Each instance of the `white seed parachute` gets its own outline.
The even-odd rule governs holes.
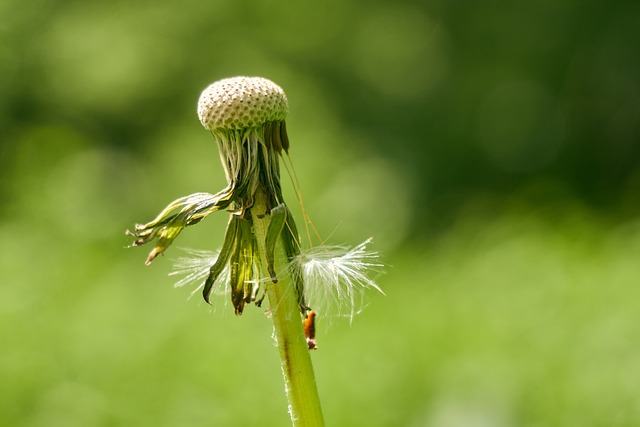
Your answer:
[[[280,269],[277,274],[290,274],[293,269],[297,269],[302,275],[305,300],[311,308],[325,317],[346,317],[351,321],[366,306],[367,300],[366,292],[372,289],[384,294],[382,290],[371,277],[374,273],[379,273],[383,265],[379,260],[379,253],[367,250],[367,246],[372,242],[370,238],[354,247],[323,245],[302,251],[292,262]],[[192,296],[202,289],[211,267],[218,257],[218,252],[202,250],[184,249],[186,255],[175,260],[173,270],[170,275],[183,276],[175,283],[175,287],[194,286]],[[229,271],[226,267],[213,289],[213,294],[222,296],[229,294]],[[269,278],[264,278],[259,281],[269,281]]]

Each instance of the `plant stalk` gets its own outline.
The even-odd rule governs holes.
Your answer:
[[[293,425],[297,427],[319,427],[324,426],[324,422],[312,364],[309,350],[305,338],[298,299],[292,279],[284,267],[289,262],[283,244],[282,238],[278,238],[274,253],[274,268],[278,272],[277,283],[268,279],[266,286],[274,328],[274,333],[281,360],[281,366],[284,378],[286,395],[288,400],[290,414]],[[262,277],[270,277],[267,271],[268,267],[265,246],[265,242],[270,216],[267,212],[265,192],[260,189],[255,194],[254,204],[251,209],[254,231],[258,245]]]

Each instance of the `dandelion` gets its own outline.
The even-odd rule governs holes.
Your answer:
[[[280,353],[291,418],[294,425],[324,425],[309,353],[309,349],[315,349],[315,311],[311,311],[309,301],[321,308],[329,300],[344,309],[350,318],[361,308],[366,289],[381,290],[367,274],[381,265],[376,262],[377,255],[366,251],[367,241],[353,248],[322,246],[303,250],[295,221],[283,198],[280,180],[280,159],[288,155],[289,145],[285,122],[289,104],[283,90],[271,81],[257,77],[236,77],[218,81],[206,88],[200,96],[197,112],[201,123],[215,138],[228,186],[217,193],[197,193],[180,198],[171,203],[151,222],[140,224],[127,233],[135,238],[133,246],[155,243],[146,260],[147,265],[169,247],[183,229],[197,223],[213,212],[225,209],[231,215],[219,252],[191,251],[179,259],[174,273],[183,276],[175,286],[197,283],[196,292],[200,291],[209,304],[213,295],[229,293],[235,314],[241,315],[248,304],[260,305],[268,298],[276,343]]]

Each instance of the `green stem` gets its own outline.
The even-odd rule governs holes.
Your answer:
[[[297,295],[290,276],[286,273],[284,267],[288,262],[281,237],[276,243],[274,261],[275,270],[279,272],[277,284],[270,281],[266,284],[275,336],[281,360],[281,365],[284,377],[286,393],[289,405],[289,412],[294,426],[324,426],[324,422],[312,364],[309,350],[306,343]],[[267,262],[265,246],[265,241],[270,218],[266,211],[266,198],[263,191],[258,190],[255,195],[254,205],[251,209],[254,231],[258,245],[261,262],[262,277],[270,277],[267,271]]]

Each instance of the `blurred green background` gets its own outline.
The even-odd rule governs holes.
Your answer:
[[[226,218],[223,213],[185,231],[164,258],[145,268],[146,248],[125,250],[124,230],[154,217],[171,199],[198,191],[215,192],[226,185],[212,138],[201,127],[194,112],[200,91],[214,80],[235,75],[265,76],[283,87],[289,98],[291,152],[307,207],[322,235],[334,243],[359,243],[371,235],[387,266],[378,281],[388,295],[371,294],[368,308],[352,323],[319,313],[318,351],[312,354],[328,426],[636,426],[640,424],[640,5],[638,1],[350,1],[49,1],[0,0],[0,426],[288,426],[280,368],[268,321],[259,309],[248,309],[237,319],[223,300],[213,310],[187,289],[174,289],[169,272],[182,247],[214,250],[221,243]]]

